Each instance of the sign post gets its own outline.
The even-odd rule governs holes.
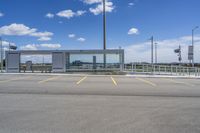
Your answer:
[[[188,46],[188,59],[190,62],[191,64],[194,59],[194,54],[193,50],[194,52],[194,47],[192,46]]]

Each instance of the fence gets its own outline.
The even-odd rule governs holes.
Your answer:
[[[170,66],[164,65],[159,65],[143,64],[126,64],[124,67],[124,71],[126,72],[138,74],[147,74],[164,75],[169,75],[186,76],[200,76],[200,68],[196,67],[189,67],[179,66],[175,65],[177,66],[171,65]]]

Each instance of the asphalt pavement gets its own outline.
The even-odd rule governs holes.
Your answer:
[[[138,133],[200,133],[200,84],[199,79],[181,78],[170,78],[164,77],[160,78],[140,77],[108,75],[97,76],[93,75],[54,75],[14,74],[5,74],[0,76],[0,133],[67,133]]]

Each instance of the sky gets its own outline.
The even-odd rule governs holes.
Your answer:
[[[18,46],[18,49],[24,50],[57,49],[103,49],[102,16],[102,0],[22,0],[0,0],[0,35],[3,39],[3,43],[5,50],[8,45],[8,42]],[[158,62],[177,62],[178,58],[174,51],[180,44],[182,47],[183,62],[188,62],[187,57],[188,46],[191,45],[191,35],[192,29],[196,26],[200,26],[199,8],[200,4],[200,0],[106,0],[107,32],[107,48],[109,49],[122,47],[121,48],[125,49],[125,54],[126,62],[150,62],[150,43],[149,38],[154,35],[155,41],[158,45]],[[195,62],[200,62],[200,28],[195,30]]]

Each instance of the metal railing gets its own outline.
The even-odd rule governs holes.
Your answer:
[[[143,64],[137,64],[131,63],[133,64],[128,64],[124,65],[124,71],[129,73],[142,74],[146,74],[163,75],[172,75],[177,76],[175,75],[180,76],[200,76],[200,68],[196,67],[188,67],[173,65],[159,65]]]

